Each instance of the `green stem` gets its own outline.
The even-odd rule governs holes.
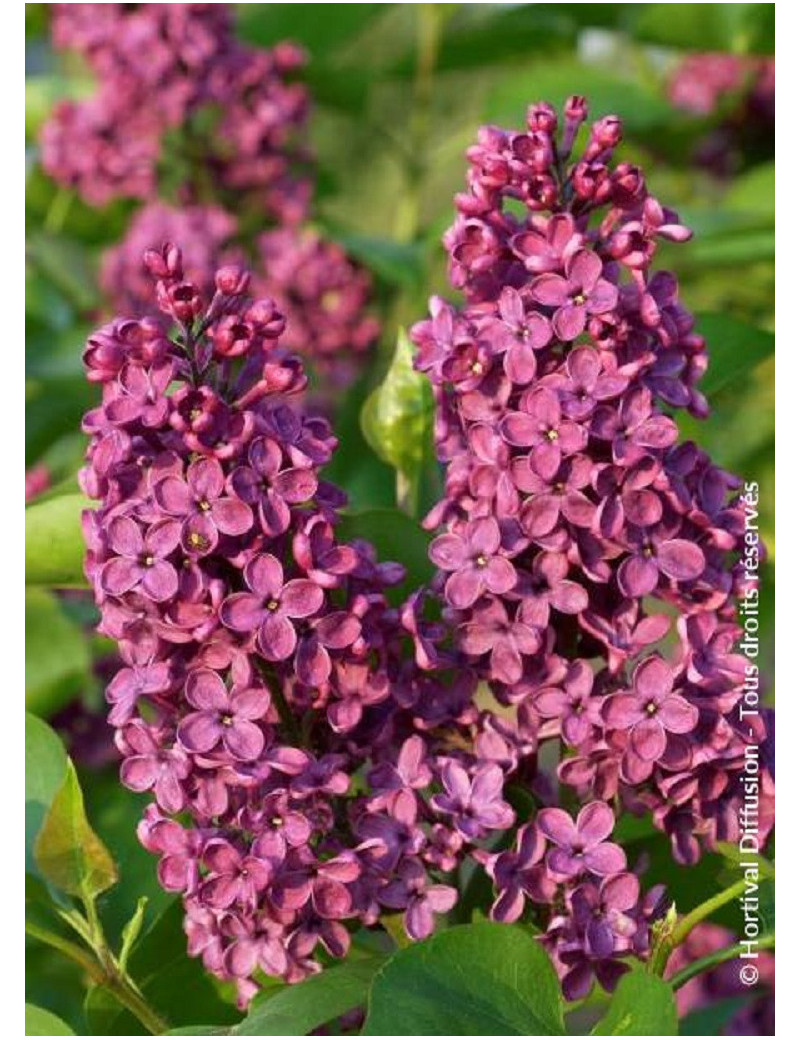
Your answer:
[[[746,891],[746,883],[743,879],[736,882],[699,905],[681,919],[673,932],[670,943],[674,947],[680,945],[689,935],[696,925],[730,902],[737,898]]]
[[[719,965],[736,958],[741,952],[739,943],[714,952],[691,963],[668,980],[671,987],[676,991],[697,976]],[[765,949],[773,947],[775,942],[774,936],[770,935],[763,937],[759,940],[759,945]]]
[[[400,241],[414,241],[419,229],[422,185],[427,168],[427,160],[431,107],[434,89],[434,78],[444,14],[439,9],[442,5],[431,3],[417,4],[417,65],[412,91],[412,105],[409,127],[410,146],[406,171],[407,189],[398,201],[395,224],[396,238]]]
[[[746,883],[743,879],[736,882],[699,905],[681,919],[674,929],[657,948],[651,966],[652,972],[661,977],[664,972],[670,953],[685,941],[695,926],[744,893],[746,889]]]
[[[44,218],[43,225],[46,231],[56,234],[61,231],[73,201],[74,193],[68,188],[60,187],[54,196]]]
[[[149,1005],[130,979],[122,974],[112,956],[108,957],[102,965],[87,951],[75,943],[32,922],[26,921],[25,927],[26,933],[55,949],[81,967],[95,985],[101,986],[112,994],[121,1005],[131,1012],[148,1031],[151,1035],[161,1035],[167,1031],[168,1025]]]

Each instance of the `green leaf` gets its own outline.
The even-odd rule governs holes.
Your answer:
[[[26,466],[39,460],[44,453],[61,438],[78,430],[81,418],[85,411],[96,403],[98,390],[81,376],[75,377],[42,379],[34,378],[26,380],[26,405],[25,448]]]
[[[334,233],[333,237],[351,257],[367,267],[387,283],[413,289],[419,285],[423,276],[422,266],[424,255],[420,243],[403,243],[388,239],[352,233]]]
[[[383,381],[368,398],[363,407],[361,418],[364,435],[375,452],[397,471],[398,500],[412,515],[416,515],[420,503],[425,467],[432,457],[433,433],[433,396],[428,378],[413,369],[413,347],[405,331],[400,329],[394,357]]]
[[[430,581],[434,569],[428,557],[429,536],[414,519],[396,509],[375,509],[343,514],[337,529],[340,539],[347,541],[357,538],[365,539],[373,544],[381,561],[394,561],[403,564],[407,573],[404,582],[389,591],[392,598],[402,600],[416,589]]]
[[[489,923],[453,927],[395,954],[376,976],[371,988],[364,1035],[561,1035],[565,1034],[559,983],[548,956],[530,935],[518,927]]]
[[[52,1036],[75,1035],[72,1029],[58,1017],[45,1009],[26,1003],[25,1008],[25,1036]]]
[[[754,167],[739,175],[733,182],[724,199],[724,205],[729,210],[756,215],[773,220],[775,213],[775,162],[769,162]]]
[[[699,50],[718,51],[774,51],[774,5],[761,3],[747,4],[726,3],[657,3],[640,5],[641,13],[633,27],[634,35],[639,39],[695,51]]]
[[[286,986],[273,995],[268,994],[262,999],[257,999],[246,1018],[230,1032],[234,1036],[304,1036],[314,1029],[365,1003],[370,983],[382,963],[382,959],[370,957],[329,968],[297,985]]]
[[[25,724],[25,836],[26,872],[38,874],[34,853],[34,844],[54,797],[62,785],[67,767],[67,756],[61,740],[47,724],[36,716],[26,713]]]
[[[83,572],[84,543],[81,522],[81,514],[84,509],[93,507],[93,503],[82,494],[71,494],[30,505],[25,511],[26,542],[25,553],[26,581],[27,585],[45,585],[49,587],[86,587],[87,582]]]
[[[176,1028],[188,1027],[198,1022],[214,1023],[214,1029],[223,1034],[225,1027],[238,1021],[242,1017],[233,1006],[222,998],[215,983],[205,971],[200,958],[190,958],[187,953],[187,940],[183,928],[184,911],[181,900],[175,898],[136,944],[129,959],[129,973],[136,981],[149,1005]],[[119,1015],[111,1024],[108,1031],[114,1035],[124,1035],[137,1030],[136,1021],[128,1012],[121,1009]]]
[[[50,280],[79,311],[91,310],[99,304],[100,300],[97,287],[97,279],[84,247],[77,240],[63,236],[39,231],[29,237],[26,246],[27,257],[34,267]]]
[[[714,1001],[706,1007],[699,1008],[689,1013],[681,1019],[679,1033],[683,1036],[691,1035],[708,1037],[720,1035],[724,1026],[753,998],[740,996]]]
[[[87,640],[83,630],[66,614],[57,598],[43,588],[26,588],[25,593],[25,695],[27,708],[41,715],[50,715],[61,708],[86,688],[90,680],[90,658]]]
[[[698,315],[696,326],[698,332],[706,338],[710,357],[708,372],[701,384],[701,388],[706,395],[713,396],[730,383],[741,383],[744,377],[761,362],[774,354],[775,344],[774,334],[752,326],[726,314],[705,314]]]
[[[307,48],[313,62],[326,57],[362,32],[375,17],[381,14],[384,5],[379,3],[322,5],[316,5],[312,17],[298,17],[298,12],[295,4],[274,3],[270,4],[242,4],[237,11],[237,32],[244,40],[264,46],[271,46],[283,39],[289,38]]]
[[[592,1031],[592,1035],[599,1036],[629,1035],[634,1036],[669,1036],[678,1035],[677,1011],[673,993],[668,983],[654,975],[650,974],[641,966],[637,965],[622,977],[614,993],[607,1012]]]
[[[121,970],[125,970],[132,950],[140,935],[144,921],[148,898],[144,896],[139,899],[134,913],[123,929],[122,934],[122,943],[119,958]]]
[[[85,902],[89,902],[114,884],[117,879],[116,867],[108,851],[91,827],[86,817],[82,793],[74,766],[68,761],[64,781],[53,800],[35,844],[34,852],[41,874],[58,889],[68,894],[81,897]]]
[[[757,864],[760,878],[775,881],[775,864],[771,862],[762,855],[753,852],[741,853],[737,844],[722,842],[716,842],[716,851],[723,856],[737,876],[741,878],[741,860]]]
[[[102,921],[107,938],[116,949],[122,941],[125,930],[130,924],[131,914],[139,899],[145,896],[148,900],[139,941],[134,949],[134,955],[149,928],[174,901],[174,896],[164,890],[158,882],[155,859],[139,842],[136,831],[145,803],[143,796],[131,792],[120,783],[117,769],[113,769],[100,773],[93,773],[91,783],[86,786],[85,794],[86,810],[94,828],[118,865],[119,878],[117,884],[102,899]]]
[[[684,259],[685,265],[694,269],[712,266],[728,267],[754,263],[756,261],[773,260],[775,253],[775,239],[773,230],[753,230],[732,234],[717,235],[704,238],[698,237]]]

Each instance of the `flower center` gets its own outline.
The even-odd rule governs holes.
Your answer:
[[[206,538],[197,532],[190,532],[188,540],[190,545],[196,549],[202,549],[206,548],[208,544]]]
[[[274,816],[271,820],[271,825],[275,828],[281,827],[283,825],[283,821],[282,817],[278,816]]]
[[[145,567],[150,567],[154,565],[155,560],[152,555],[147,555],[143,558],[142,562]]]
[[[645,709],[648,715],[652,716],[656,714],[658,710],[658,706],[655,702],[651,701],[647,704]]]
[[[475,561],[476,565],[481,568],[486,566],[488,562],[487,558],[483,555],[479,555]]]
[[[555,429],[551,429],[546,432],[546,438],[552,442],[556,441],[558,438],[558,433]]]
[[[271,611],[275,611],[279,608],[279,603],[276,599],[271,599],[267,604],[267,609]]]
[[[586,297],[581,291],[573,295],[573,300],[574,304],[579,305],[583,305],[586,301]]]
[[[211,506],[209,502],[206,499],[199,501],[198,506],[200,510],[206,512],[210,510]]]
[[[224,726],[229,727],[233,725],[233,717],[229,714],[225,714],[221,716],[221,724]]]
[[[471,372],[476,375],[479,375],[483,373],[483,364],[479,361],[474,361],[470,367]]]

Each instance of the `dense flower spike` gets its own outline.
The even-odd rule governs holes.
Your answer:
[[[592,917],[589,908],[619,921],[637,901],[632,885],[601,882],[606,869],[624,877],[624,862],[592,863],[591,840],[607,837],[614,821],[609,808],[598,831],[581,820],[603,802],[651,815],[670,837],[676,859],[692,864],[718,841],[736,841],[745,748],[768,735],[761,717],[739,715],[752,665],[738,652],[737,598],[747,585],[740,561],[747,528],[739,481],[716,467],[700,448],[680,441],[674,417],[677,409],[706,416],[708,407],[698,384],[708,361],[691,316],[680,303],[675,277],[653,267],[660,239],[683,243],[691,234],[650,192],[637,166],[613,161],[622,126],[614,116],[595,121],[575,144],[588,113],[585,99],[569,98],[560,129],[556,112],[546,104],[531,106],[526,131],[482,130],[470,150],[467,190],[456,198],[458,216],[445,237],[452,284],[466,299],[461,308],[434,297],[430,317],[413,328],[418,368],[432,380],[438,405],[437,446],[446,467],[445,496],[427,518],[427,527],[445,530],[430,545],[456,649],[488,685],[504,710],[498,759],[507,784],[538,776],[537,749],[545,742],[558,742],[559,763],[556,776],[586,803],[575,825],[557,808],[547,808],[539,815],[539,831],[556,845],[544,859],[550,878],[588,871],[592,888],[569,896],[570,923],[550,925],[548,943],[560,963],[571,965],[565,987],[571,993],[585,992],[585,957],[601,958],[614,925],[597,942],[574,938],[575,922]],[[538,898],[540,857],[533,834],[519,833],[515,852],[504,852],[490,864],[499,894],[494,913],[512,920],[522,912],[522,900]],[[772,776],[761,767],[761,839],[771,830]]]
[[[288,78],[304,61],[301,51],[289,44],[280,44],[270,52],[239,44],[234,35],[229,4],[59,4],[53,8],[53,40],[57,47],[81,52],[97,79],[97,92],[85,101],[62,101],[42,132],[43,165],[57,182],[76,189],[91,205],[104,205],[119,197],[153,200],[158,190],[158,166],[171,148],[167,135],[203,115],[218,113],[214,149],[203,156],[203,174],[236,194],[238,200],[246,192],[259,201],[259,207],[276,218],[294,221],[304,218],[310,194],[309,182],[298,174],[295,166],[307,156],[296,142],[303,131],[308,109],[307,89]]]
[[[234,981],[245,1004],[257,989],[252,976],[258,969],[295,981],[318,969],[315,948],[343,957],[349,947],[349,920],[372,926],[383,912],[403,912],[408,934],[419,940],[432,932],[435,915],[452,909],[458,893],[448,881],[461,848],[511,825],[515,815],[503,798],[503,771],[474,753],[474,683],[469,672],[454,681],[453,660],[436,649],[443,633],[422,617],[426,598],[418,593],[398,609],[386,594],[404,576],[401,566],[378,562],[370,544],[337,539],[337,515],[345,496],[319,476],[336,445],[325,420],[306,418],[292,403],[306,386],[302,365],[278,343],[285,323],[273,300],[249,300],[247,272],[231,265],[217,270],[208,293],[188,278],[180,251],[170,244],[145,254],[161,316],[114,321],[90,337],[84,356],[89,378],[103,387],[102,403],[84,418],[92,439],[81,485],[102,504],[85,515],[87,569],[101,613],[100,629],[118,642],[122,663],[106,689],[125,785],[153,797],[139,831],[144,844],[158,855],[161,884],[184,895],[189,948],[215,974]]]

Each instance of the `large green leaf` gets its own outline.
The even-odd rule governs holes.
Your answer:
[[[25,725],[25,833],[26,872],[38,874],[34,853],[34,844],[54,797],[62,785],[67,767],[67,756],[61,740],[45,722],[31,714],[26,714]]]
[[[370,983],[383,962],[378,958],[370,957],[362,959],[350,959],[347,963],[327,969],[297,985],[283,987],[273,995],[268,993],[261,999],[256,1001],[245,1019],[231,1031],[234,1036],[302,1036],[365,1003]]]
[[[50,883],[63,892],[90,901],[113,885],[117,879],[116,867],[108,851],[91,827],[85,813],[82,791],[73,764],[68,760],[64,780],[53,800],[35,843],[34,851],[37,864],[41,873]]]
[[[86,688],[89,681],[90,657],[86,637],[82,629],[65,612],[56,596],[42,588],[27,588],[25,594],[25,695],[27,709],[46,716],[58,710]]]
[[[372,543],[376,549],[379,561],[394,561],[404,564],[407,573],[404,582],[394,590],[390,590],[393,598],[404,597],[421,586],[428,583],[434,572],[427,553],[430,537],[414,519],[396,509],[373,509],[344,514],[337,529],[338,533],[343,540],[362,538]]]
[[[81,514],[84,509],[93,507],[93,503],[82,494],[68,494],[39,503],[34,502],[25,511],[26,531],[25,560],[27,585],[45,585],[49,587],[85,587],[87,583],[83,571],[84,544],[81,523]]]
[[[389,284],[412,289],[420,285],[423,274],[422,266],[423,256],[419,243],[402,243],[389,239],[351,233],[334,233],[334,237],[353,259],[357,260]]]
[[[312,62],[331,58],[335,51],[356,37],[380,14],[385,5],[376,3],[321,5],[314,5],[313,15],[298,16],[297,4],[273,3],[269,4],[241,4],[238,10],[237,31],[244,40],[265,46],[271,46],[284,39],[291,39],[307,48]]]
[[[362,427],[367,440],[375,452],[396,469],[398,484],[398,499],[410,513],[416,514],[419,507],[426,467],[432,457],[433,433],[433,396],[428,378],[413,369],[413,347],[405,331],[400,329],[395,353],[384,380],[368,398],[362,412]]]
[[[45,1009],[26,1003],[25,1008],[25,1036],[52,1036],[75,1035],[72,1029],[58,1017]]]
[[[730,383],[740,384],[748,373],[761,362],[774,354],[775,344],[774,334],[752,326],[726,314],[705,314],[697,315],[697,330],[706,338],[710,357],[708,372],[701,384],[701,388],[706,395],[713,396]]]
[[[370,991],[367,1022],[362,1033],[367,1035],[563,1035],[564,1026],[559,982],[547,954],[531,935],[514,926],[481,923],[454,927],[396,953],[376,975]]]
[[[690,50],[742,51],[748,50],[768,53],[774,51],[774,4],[756,3],[658,3],[639,5],[642,12],[634,24],[634,33],[640,39]]]
[[[739,175],[733,182],[724,199],[725,207],[730,210],[757,215],[770,220],[774,220],[775,210],[775,162],[769,162],[757,166]]]
[[[592,1035],[599,1036],[629,1035],[634,1036],[669,1036],[678,1035],[678,1023],[676,1005],[671,987],[663,980],[649,973],[641,966],[637,965],[621,979],[613,995],[609,1009],[592,1031]]]

